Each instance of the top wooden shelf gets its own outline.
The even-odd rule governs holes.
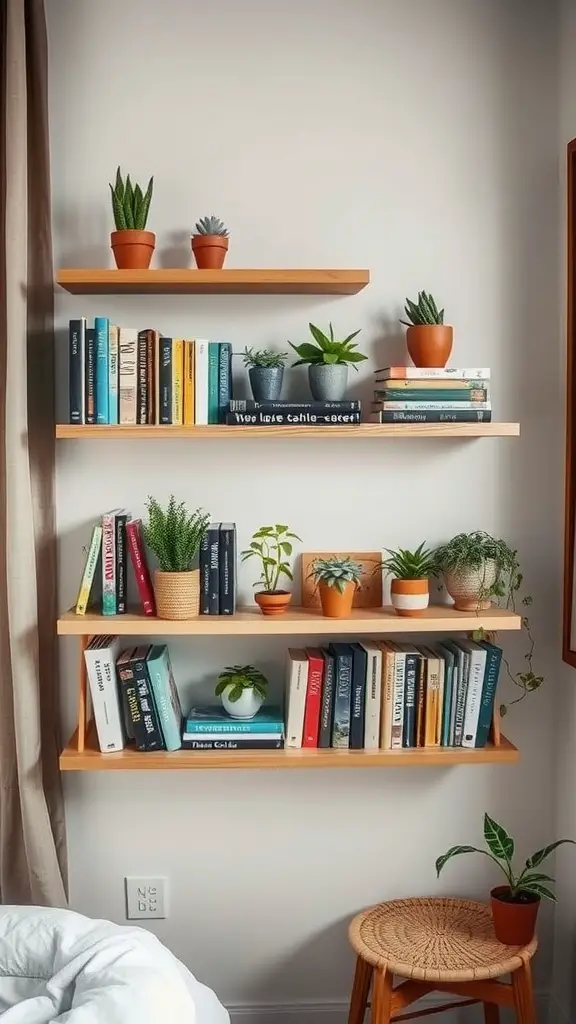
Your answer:
[[[371,277],[368,269],[233,269],[213,270],[177,269],[124,270],[89,268],[85,269],[60,269],[56,278],[58,285],[73,294],[278,294],[355,294],[367,286]]]

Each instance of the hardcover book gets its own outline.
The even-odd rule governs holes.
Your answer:
[[[397,644],[390,642],[389,645],[394,653],[394,683],[392,713],[391,740],[391,749],[401,749],[403,744],[404,720],[406,655]]]
[[[305,707],[308,677],[308,660],[305,650],[291,648],[287,650],[286,663],[286,687],[285,691],[286,707],[286,746],[290,748],[302,748]]]
[[[141,520],[132,520],[127,523],[126,530],[128,546],[132,565],[142,608],[145,615],[152,616],[156,615],[155,600],[146,558],[145,551],[141,536]]]
[[[206,615],[210,614],[210,541],[208,529],[204,533],[201,541],[199,559],[200,583],[200,593],[199,608],[200,614]]]
[[[440,659],[433,649],[426,647],[420,647],[420,653],[425,656],[426,664],[426,700],[425,723],[425,734],[424,747],[440,746],[440,725],[442,712],[440,690]]]
[[[117,674],[123,702],[128,734],[134,741],[138,749],[145,750],[146,746],[147,731],[144,722],[135,682],[134,666],[132,660],[136,648],[128,648],[121,652],[116,661]]]
[[[454,651],[445,644],[441,642],[434,648],[445,663],[444,674],[444,694],[441,737],[441,746],[451,746],[451,725],[452,717],[454,672],[455,658]]]
[[[230,425],[261,426],[289,426],[306,425],[315,426],[348,425],[352,426],[361,423],[360,413],[348,413],[332,412],[318,413],[305,409],[295,409],[290,411],[276,412],[257,411],[244,413],[238,412],[227,412],[226,423]]]
[[[148,423],[148,330],[143,330],[138,333],[137,346],[137,423],[141,425]]]
[[[208,526],[207,535],[208,540],[209,576],[208,614],[213,615],[220,615],[220,573],[219,558],[220,536],[220,523],[212,523]]]
[[[350,741],[351,703],[352,688],[353,652],[349,645],[341,643],[330,644],[330,651],[335,659],[335,689],[332,740],[332,748],[348,749]]]
[[[85,424],[86,401],[85,382],[85,341],[86,319],[83,317],[69,321],[69,423],[74,424]]]
[[[231,399],[227,410],[232,413],[242,412],[242,413],[259,411],[264,412],[284,412],[297,410],[324,413],[330,411],[348,413],[361,411],[361,403],[357,400],[329,401],[301,401],[295,402],[276,400],[259,401],[247,399]]]
[[[240,739],[234,739],[224,736],[214,740],[205,740],[201,737],[186,735],[182,738],[187,749],[196,750],[252,750],[275,749],[284,749],[285,743],[283,737],[279,736],[271,739],[263,739],[256,737],[248,737]]]
[[[196,425],[205,425],[209,423],[208,416],[208,351],[209,341],[202,339],[196,339],[195,344],[195,403]]]
[[[490,410],[482,411],[465,410],[459,411],[438,411],[429,410],[408,412],[400,411],[388,411],[371,413],[370,421],[378,423],[438,423],[449,422],[462,423],[491,422],[492,414]]]
[[[91,638],[84,652],[84,656],[100,751],[104,753],[123,750],[125,740],[115,664],[120,643],[119,638],[112,636],[100,636]]]
[[[458,642],[464,650],[468,651],[470,658],[469,677],[464,714],[462,741],[462,747],[475,747],[481,706],[487,657],[487,649],[472,641],[462,640]]]
[[[421,653],[415,648],[407,644],[399,644],[400,649],[405,655],[404,716],[402,739],[402,747],[412,748],[417,746],[417,685],[419,673],[419,664],[421,660]]]
[[[324,663],[323,670],[323,684],[321,702],[319,742],[318,744],[320,748],[329,748],[331,745],[333,721],[334,694],[335,682],[335,672],[334,657],[328,650],[323,650],[322,653]]]
[[[221,523],[219,534],[219,615],[234,615],[236,610],[236,527],[234,523]]]
[[[149,648],[146,660],[147,668],[154,701],[165,746],[168,751],[180,749],[181,745],[182,710],[172,670],[168,649],[165,644],[153,645]]]
[[[144,748],[149,751],[165,749],[164,739],[162,734],[148,671],[147,659],[150,649],[150,645],[140,645],[134,651],[131,659],[134,675],[134,682],[143,722],[145,735]]]
[[[361,644],[353,642],[350,646],[353,655],[351,696],[350,701],[350,728],[349,745],[350,749],[363,749],[364,745],[367,664],[367,652]]]
[[[138,344],[138,332],[134,329],[120,327],[119,333],[119,423],[125,425],[135,425],[137,421]]]
[[[378,749],[380,738],[380,722],[382,698],[382,651],[380,645],[374,641],[367,640],[362,642],[362,647],[366,651],[367,659],[365,712],[364,749]]]
[[[110,324],[109,331],[109,361],[108,365],[109,369],[108,390],[108,422],[111,424],[119,424],[119,327]]]
[[[394,650],[390,642],[380,641],[379,645],[382,651],[382,701],[380,735],[380,748],[385,749],[391,749],[392,743],[392,727],[395,677],[395,659]]]
[[[102,615],[116,615],[116,604],[116,516],[124,510],[117,509],[105,514],[102,518]]]
[[[172,416],[171,420],[172,424],[183,425],[184,374],[184,343],[182,339],[174,339],[172,349]]]
[[[375,371],[375,378],[388,379],[405,379],[431,378],[447,380],[456,379],[481,380],[490,380],[490,368],[477,368],[465,369],[452,367],[434,368],[426,368],[410,366],[397,366],[389,367]]]
[[[218,422],[223,423],[232,397],[232,345],[228,342],[221,342],[219,348],[219,366],[218,389]]]
[[[195,344],[193,340],[184,340],[184,390],[183,413],[185,425],[193,425],[195,421]]]
[[[476,747],[484,747],[487,743],[492,722],[496,691],[503,652],[501,648],[487,641],[480,641],[479,645],[486,651],[487,656],[480,712],[476,737]]]
[[[109,337],[109,319],[104,317],[95,317],[96,368],[96,422],[100,424],[108,424],[109,420]]]
[[[102,539],[102,528],[99,524],[93,527],[91,541],[87,553],[80,586],[77,598],[75,610],[77,615],[85,615],[88,605],[100,554]]]
[[[320,724],[320,714],[324,663],[322,652],[316,648],[306,648],[306,655],[308,659],[308,677],[303,730],[302,746],[310,748],[318,747]]]
[[[219,379],[220,357],[219,351],[220,347],[219,342],[209,342],[208,347],[208,424],[217,424],[219,421]]]
[[[284,731],[284,718],[280,707],[276,706],[264,707],[250,720],[233,719],[219,706],[209,706],[205,707],[191,707],[185,722],[185,732],[193,735],[212,734],[273,734],[282,735]]]
[[[169,425],[172,421],[172,339],[161,336],[159,339],[159,348],[160,352],[159,361],[159,420],[161,425]]]
[[[85,421],[88,425],[96,423],[96,340],[94,328],[90,328],[86,327],[85,332]]]
[[[124,511],[119,511],[115,517],[115,550],[116,572],[116,614],[125,614],[127,610],[127,562],[126,543],[127,513]]]

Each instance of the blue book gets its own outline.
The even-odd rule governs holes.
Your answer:
[[[232,345],[227,342],[222,342],[219,347],[219,392],[218,396],[219,412],[219,422],[224,423],[226,414],[229,410],[229,404],[232,398],[232,374],[231,370],[232,356]]]
[[[209,342],[208,351],[208,424],[217,424],[219,421],[219,384],[220,362],[220,346],[218,342]]]
[[[442,714],[441,741],[442,746],[451,746],[451,722],[453,717],[452,712],[454,669],[456,658],[454,651],[449,648],[445,643],[439,643],[437,647],[438,652],[445,662],[444,689],[444,698]]]
[[[94,323],[96,350],[96,423],[101,424],[109,424],[109,319],[105,317],[96,317]]]
[[[487,652],[487,656],[478,724],[475,742],[475,747],[484,747],[487,741],[492,720],[495,696],[499,675],[502,657],[502,649],[486,641],[480,641],[478,645]]]
[[[353,651],[349,644],[335,643],[330,645],[329,649],[335,660],[335,687],[332,735],[332,748],[348,749],[350,737],[351,701],[353,661]]]
[[[249,734],[270,733],[276,733],[280,736],[284,731],[284,719],[280,708],[276,706],[262,708],[254,718],[247,720],[233,719],[219,706],[193,707],[188,714],[185,725],[185,733],[194,734],[228,733],[232,734],[245,733]]]
[[[146,663],[157,714],[166,749],[170,751],[180,749],[182,745],[181,734],[182,710],[171,667],[168,649],[166,645],[151,645],[146,658]]]

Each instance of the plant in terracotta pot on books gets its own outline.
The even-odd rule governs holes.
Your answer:
[[[416,367],[444,367],[451,355],[453,340],[453,327],[444,324],[444,309],[439,310],[433,296],[425,291],[420,291],[416,302],[406,298],[405,312],[408,319],[399,321],[407,328],[406,340],[409,354]]]
[[[198,269],[222,269],[227,254],[229,242],[229,233],[223,222],[218,218],[212,215],[201,218],[195,225],[195,232],[192,236],[191,241],[192,249]]]
[[[215,691],[216,696],[220,696],[224,709],[232,718],[246,720],[254,718],[260,709],[267,695],[268,689],[268,681],[262,672],[250,665],[242,666],[235,665],[227,668],[221,673]]]
[[[347,618],[351,613],[354,596],[359,585],[362,573],[362,568],[361,564],[348,556],[328,556],[315,559],[311,567],[309,575],[317,584],[322,607],[323,616],[333,618]]]
[[[352,340],[360,333],[360,329],[352,333],[342,340],[336,340],[331,322],[329,326],[329,336],[310,322],[309,328],[316,344],[305,342],[299,345],[288,342],[300,358],[292,366],[309,365],[309,384],[313,399],[320,401],[341,401],[346,393],[348,377],[348,366],[352,365],[357,371],[356,363],[366,360],[368,356],[355,351],[357,344]]]
[[[158,618],[176,620],[192,618],[199,614],[199,601],[200,587],[198,563],[199,549],[211,517],[200,508],[190,513],[183,502],[177,503],[175,497],[171,495],[167,506],[164,510],[155,498],[149,497],[147,504],[148,520],[144,528],[144,536],[147,545],[156,557],[159,565],[154,574],[154,590]]]
[[[149,181],[145,193],[139,184],[133,185],[128,174],[124,182],[120,167],[118,167],[114,186],[110,183],[112,206],[116,230],[111,233],[111,245],[118,269],[148,269],[155,247],[156,235],[152,232],[145,230],[153,191],[153,176]]]
[[[388,557],[384,559],[375,571],[382,570],[392,576],[391,587],[391,601],[397,615],[407,617],[415,617],[421,615],[429,605],[429,577],[436,575],[436,565],[433,553],[425,548],[425,541],[413,551],[407,549],[387,550]]]
[[[287,353],[277,352],[267,349],[256,350],[246,347],[243,356],[244,365],[248,368],[248,373],[254,401],[276,401],[280,399],[282,388],[285,361],[288,357]]]
[[[466,845],[454,846],[436,860],[436,869],[438,878],[446,863],[456,855],[471,853],[480,853],[490,858],[504,874],[506,884],[497,886],[491,890],[491,906],[494,928],[497,939],[506,945],[521,946],[527,945],[533,938],[541,897],[555,902],[556,898],[550,887],[555,880],[540,870],[545,860],[562,844],[575,844],[575,840],[567,839],[556,841],[542,848],[528,858],[519,873],[515,873],[512,863],[515,851],[515,841],[502,826],[485,813],[484,818],[484,838],[487,850]]]
[[[282,615],[286,610],[291,600],[291,592],[278,588],[280,581],[283,576],[292,581],[293,575],[289,560],[293,551],[292,540],[302,540],[285,525],[278,524],[271,526],[262,526],[255,532],[248,548],[240,554],[243,562],[253,557],[260,561],[262,569],[261,578],[253,585],[262,587],[255,595],[255,600],[264,615]]]

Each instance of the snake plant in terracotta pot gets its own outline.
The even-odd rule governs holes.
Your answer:
[[[129,174],[124,182],[119,166],[114,185],[109,184],[116,230],[111,233],[111,245],[118,269],[148,269],[155,247],[156,235],[152,232],[145,230],[153,191],[153,176],[149,181],[145,193],[139,184],[133,185]]]
[[[316,558],[311,565],[309,576],[317,583],[324,617],[343,618],[349,617],[351,613],[354,596],[359,585],[362,573],[362,568],[361,564],[348,556],[329,556]]]
[[[183,502],[177,503],[175,497],[171,495],[167,506],[164,510],[155,498],[149,497],[147,504],[149,517],[144,529],[144,537],[147,545],[157,558],[159,567],[154,572],[154,590],[158,618],[177,620],[192,618],[199,614],[200,577],[198,559],[201,543],[211,517],[200,508],[190,513]]]
[[[329,336],[313,324],[309,322],[309,328],[316,344],[306,342],[299,345],[290,344],[300,358],[291,365],[296,366],[305,364],[309,366],[309,384],[313,399],[320,401],[338,401],[344,398],[348,377],[348,366],[352,365],[357,370],[356,363],[366,360],[368,356],[356,351],[357,345],[353,340],[361,331],[355,331],[342,340],[337,340],[331,322],[329,326]]]
[[[255,532],[248,548],[241,553],[242,562],[255,558],[260,561],[262,569],[260,578],[254,585],[262,588],[255,594],[255,600],[264,615],[275,616],[283,614],[287,609],[292,597],[291,592],[279,588],[279,582],[283,576],[292,581],[293,575],[289,560],[293,552],[292,541],[301,539],[285,525],[278,524],[261,527]]]

